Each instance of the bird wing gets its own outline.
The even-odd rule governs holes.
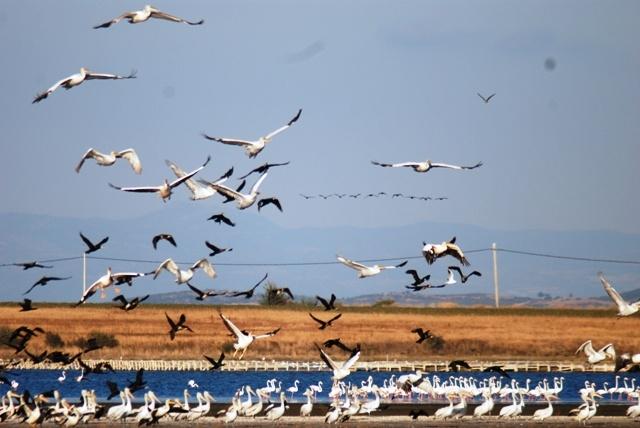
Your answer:
[[[201,297],[204,296],[205,293],[199,289],[195,287],[188,283],[187,282],[187,286],[199,296]]]
[[[589,340],[585,342],[576,350],[576,354],[577,354],[582,351],[588,356],[592,355],[596,352],[595,351],[592,345],[592,342],[593,341]]]
[[[206,258],[202,258],[194,263],[191,268],[191,269],[196,270],[194,269],[201,268],[209,277],[213,278],[216,276],[216,272],[211,264]]]
[[[251,146],[255,144],[255,142],[246,140],[235,139],[231,139],[218,137],[213,137],[203,133],[202,136],[209,140],[216,141],[225,144],[230,145],[243,146]]]
[[[101,247],[103,245],[107,242],[108,242],[109,238],[108,236],[104,238],[96,244],[97,247]]]
[[[316,348],[320,351],[320,356],[330,369],[335,370],[338,368],[338,367],[334,361],[316,344],[315,343]]]
[[[289,121],[287,125],[281,127],[273,131],[265,136],[266,139],[270,139],[287,129],[294,123],[298,120],[302,112],[302,109],[299,109],[299,110],[295,116]]]
[[[154,18],[161,19],[181,23],[185,23],[191,25],[200,25],[205,22],[202,20],[194,22],[188,21],[182,18],[166,13],[156,9],[152,8],[150,16]]]
[[[234,199],[238,199],[242,198],[243,195],[237,191],[230,188],[224,185],[220,184],[213,183],[209,183],[209,186],[213,188],[226,196],[230,197]]]
[[[281,290],[288,295],[292,300],[295,300],[294,296],[291,291],[288,287],[286,287]]]
[[[179,178],[178,178],[169,184],[171,188],[175,187],[184,182],[192,177],[204,168],[209,162],[211,158],[212,157],[208,156],[206,161],[199,167],[187,174]]]
[[[158,192],[161,188],[161,186],[151,186],[129,187],[122,187],[116,186],[111,183],[108,183],[109,186],[118,190],[129,192],[150,193]]]
[[[486,102],[487,102],[493,98],[496,94],[494,93],[492,94],[486,98]]]
[[[345,370],[347,370],[351,368],[358,360],[360,356],[360,351],[358,350],[352,354],[348,360],[343,363],[341,368]]]
[[[606,292],[609,296],[616,304],[618,307],[626,305],[627,303],[621,296],[604,277],[603,273],[599,272],[598,275],[601,282]]]
[[[243,332],[237,327],[227,318],[221,313],[220,312],[220,316],[223,321],[224,324],[229,331],[237,338],[241,337],[239,336],[244,336]]]
[[[115,157],[123,158],[129,162],[135,173],[139,174],[142,172],[142,168],[141,163],[137,154],[134,149],[131,148],[118,152]]]
[[[367,269],[368,267],[360,263],[355,262],[351,260],[341,256],[337,256],[337,260],[343,264],[351,268],[356,270]]]
[[[126,12],[121,15],[111,20],[99,25],[92,27],[95,29],[103,28],[107,28],[114,24],[116,24],[122,20],[123,19],[133,16],[133,12]]]
[[[103,155],[92,148],[89,148],[85,153],[79,162],[75,169],[76,172],[79,173],[81,168],[83,165],[85,160],[89,158],[95,158],[102,157]]]
[[[343,315],[340,313],[338,314],[326,322],[329,323],[330,323],[340,318]]]
[[[159,235],[155,235],[152,239],[152,245],[154,249],[157,249],[157,243],[162,239],[162,235],[160,233]]]
[[[205,245],[212,251],[216,253],[217,253],[221,252],[221,249],[208,241],[205,241]]]
[[[392,167],[392,164],[386,163],[382,163],[375,161],[371,161],[372,164],[383,167]]]
[[[138,299],[138,304],[142,303],[143,302],[149,298],[150,296],[151,295],[146,295],[143,297]]]
[[[281,329],[282,328],[278,328],[270,332],[265,333],[261,335],[254,336],[255,339],[260,339],[270,337],[276,335]]]
[[[166,312],[165,311],[165,316],[170,326],[172,331],[175,331],[177,328],[177,326],[175,322],[170,318]]]
[[[311,313],[309,313],[309,315],[313,320],[322,325],[326,325],[328,323],[316,317]]]
[[[267,176],[269,174],[265,172],[257,181],[253,186],[252,185],[251,192],[252,194],[258,191],[259,188],[262,183]]]
[[[444,253],[452,256],[460,261],[463,265],[467,266],[470,264],[464,255],[464,254],[459,246],[450,242],[445,244],[447,248]]]
[[[124,305],[122,306],[126,306],[128,303],[127,299],[122,295],[117,295],[111,300],[114,301],[119,301]]]
[[[403,162],[401,163],[396,163],[389,165],[392,167],[415,167],[420,165],[420,162]]]
[[[329,302],[325,299],[319,296],[316,296],[316,299],[320,301],[320,302],[326,309],[327,311],[330,307],[330,306]]]
[[[450,266],[449,265],[448,270],[452,271],[456,271],[459,275],[461,279],[465,277],[464,276],[460,268],[456,266]]]
[[[53,92],[61,86],[70,80],[72,76],[69,76],[56,82],[56,83],[45,91],[37,95],[32,102],[33,103],[37,103],[46,98]]]
[[[482,95],[479,93],[476,94],[486,103],[487,101],[488,103],[488,98],[486,98]]]
[[[130,74],[126,76],[116,75],[117,74],[101,73],[87,72],[85,78],[87,80],[109,80],[128,79],[136,77],[136,72],[134,69]]]
[[[163,268],[165,269],[174,275],[178,275],[179,269],[179,268],[174,261],[170,258],[168,258],[159,265],[156,269],[154,273],[154,278],[155,280]]]
[[[80,232],[79,234],[83,242],[90,248],[92,248],[96,246],[85,236]]]
[[[459,170],[463,169],[461,166],[443,163],[431,163],[431,167],[436,168],[440,167],[441,168],[447,168]]]
[[[188,174],[174,163],[166,159],[165,162],[169,167],[177,178],[181,178]],[[197,183],[193,180],[189,179],[185,181],[185,185],[194,193],[200,188],[200,184]],[[206,186],[210,183],[206,182]]]

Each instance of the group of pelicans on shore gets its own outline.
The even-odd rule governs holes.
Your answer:
[[[442,379],[436,374],[428,376],[418,370],[414,373],[386,378],[381,386],[374,384],[371,376],[359,385],[335,380],[328,394],[331,402],[323,420],[328,424],[343,422],[361,415],[370,416],[394,403],[418,404],[430,399],[434,404],[447,399],[448,405],[438,408],[431,416],[422,408],[412,408],[408,415],[413,419],[432,416],[434,420],[459,419],[465,416],[484,418],[496,413],[497,405],[502,405],[497,413],[498,418],[522,418],[524,405],[546,402],[546,406],[537,409],[529,418],[540,422],[554,415],[553,402],[564,389],[564,377],[554,377],[552,382],[545,378],[532,387],[530,378],[523,387],[514,379],[503,383],[503,378],[493,376],[483,380],[458,375]],[[169,398],[161,402],[151,389],[146,388],[143,404],[137,407],[132,405],[133,391],[127,387],[118,392],[122,403],[110,406],[98,403],[95,390],[81,390],[81,402],[73,404],[54,390],[32,396],[27,391],[21,394],[12,388],[2,398],[0,420],[6,422],[25,422],[32,426],[48,422],[70,427],[95,420],[105,420],[111,422],[134,422],[140,425],[150,425],[165,420],[194,422],[208,415],[226,423],[232,423],[240,417],[254,418],[264,415],[267,420],[276,421],[285,415],[288,408],[287,393],[293,399],[299,391],[298,380],[285,390],[277,379],[269,379],[264,387],[256,388],[246,385],[236,391],[229,406],[216,411],[211,407],[215,399],[208,391],[196,392],[197,405],[188,401],[191,396],[188,388],[184,389],[183,398]],[[634,378],[629,386],[625,377],[623,386],[619,385],[620,376],[616,376],[615,386],[609,387],[606,381],[600,389],[594,383],[587,381],[579,393],[583,403],[570,412],[576,421],[585,423],[596,415],[598,407],[597,398],[614,400],[638,400],[626,410],[627,417],[640,418],[640,386],[636,387]],[[322,393],[322,381],[308,386],[301,395],[305,398],[299,409],[299,416],[305,418],[323,413],[314,410],[316,394]],[[477,401],[473,412],[469,412],[468,403]],[[200,388],[195,382],[190,381],[190,388]],[[274,393],[280,402],[270,402]]]

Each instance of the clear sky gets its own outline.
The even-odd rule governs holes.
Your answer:
[[[640,148],[640,50],[639,2],[635,1],[217,1],[156,1],[153,6],[191,20],[205,19],[205,25],[194,27],[157,20],[133,26],[124,21],[108,29],[91,28],[125,11],[143,7],[143,2],[3,1],[0,10],[0,46],[4,57],[0,93],[3,163],[0,173],[3,212],[45,213],[64,216],[126,218],[170,207],[151,195],[130,195],[107,187],[107,181],[126,186],[160,184],[170,173],[163,161],[169,158],[188,170],[201,164],[209,153],[214,158],[201,177],[214,178],[232,165],[241,174],[264,162],[292,161],[290,167],[273,170],[263,185],[265,194],[279,196],[286,208],[285,215],[272,211],[263,214],[284,227],[409,224],[424,220],[466,223],[501,229],[604,229],[640,233],[638,193]],[[199,133],[253,139],[287,122],[302,107],[302,118],[252,161],[240,149],[204,140]],[[343,192],[383,191],[449,197],[449,201],[427,203],[405,200],[305,202],[298,194]],[[88,82],[69,91],[60,90],[39,104],[31,104],[34,95],[84,66],[96,71],[122,74],[137,69],[137,80]],[[88,162],[79,176],[74,166],[89,146],[102,151],[136,148],[145,169],[138,177],[125,164],[103,169]],[[408,170],[375,168],[369,161],[395,162],[426,159],[457,164],[485,163],[476,171],[435,171],[420,175]],[[476,93],[498,94],[486,105]],[[180,191],[173,199],[186,200],[186,192]],[[544,68],[551,57],[556,67]]]

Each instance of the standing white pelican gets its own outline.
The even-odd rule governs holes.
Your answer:
[[[628,316],[634,314],[640,310],[640,300],[630,304],[623,299],[620,295],[611,285],[605,278],[602,272],[599,272],[598,275],[603,286],[605,290],[609,296],[618,307],[618,316]]]
[[[601,362],[608,358],[615,359],[616,355],[615,350],[613,344],[609,343],[597,351],[593,347],[592,342],[593,341],[589,340],[585,342],[577,349],[576,354],[582,351],[587,357],[588,362],[593,365]]]
[[[483,392],[483,396],[485,399],[485,401],[474,409],[474,417],[481,417],[485,415],[490,414],[494,407],[494,401],[490,390],[486,390]]]
[[[208,184],[210,183],[205,181],[197,182],[192,179],[187,179],[185,184],[192,194],[191,197],[192,200],[200,200],[208,198],[216,194],[218,192]],[[177,178],[181,178],[187,175],[187,173],[174,163],[168,160],[165,161]],[[217,184],[222,184],[230,177],[233,172],[233,168],[231,168],[214,183]]]
[[[382,272],[382,270],[398,268],[407,265],[407,260],[397,265],[389,266],[381,266],[377,264],[371,266],[367,266],[363,264],[356,262],[341,256],[337,256],[337,260],[341,263],[350,268],[354,269],[358,271],[358,277],[363,278],[373,276],[378,274]]]
[[[557,397],[553,395],[548,394],[544,394],[544,397],[548,403],[547,407],[542,408],[535,411],[532,417],[533,420],[538,421],[542,421],[552,416],[553,414],[553,407],[550,399],[556,399]]]
[[[269,420],[275,421],[279,419],[284,415],[285,409],[285,392],[281,392],[280,395],[280,406],[269,409],[266,414],[266,418]]]
[[[166,270],[175,276],[175,282],[178,284],[189,283],[198,268],[202,269],[209,277],[213,278],[217,275],[211,263],[205,258],[200,259],[197,261],[190,267],[186,270],[181,270],[175,262],[170,258],[168,258],[157,267],[154,273],[154,278],[155,280],[164,268]]]
[[[64,87],[67,90],[79,85],[87,80],[114,80],[135,78],[135,70],[127,76],[122,76],[113,74],[99,73],[95,73],[82,66],[79,73],[74,74],[59,81],[45,91],[37,95],[31,103],[37,103],[48,97],[53,92],[60,87]]]
[[[226,317],[220,312],[220,316],[225,326],[235,337],[237,342],[233,344],[235,350],[233,356],[235,356],[240,349],[242,353],[238,359],[242,359],[248,347],[257,339],[267,338],[276,335],[280,331],[280,327],[274,330],[261,335],[253,335],[252,333],[245,330],[241,330],[237,327]]]
[[[458,170],[470,170],[482,166],[482,161],[472,166],[464,166],[454,165],[442,163],[435,163],[429,160],[422,162],[407,162],[390,164],[388,163],[383,163],[372,161],[372,164],[383,167],[407,167],[411,168],[415,171],[420,173],[424,173],[428,172],[431,168],[446,168]]]
[[[459,260],[462,265],[470,265],[464,254],[459,246],[455,244],[456,238],[455,236],[449,241],[444,241],[440,244],[435,244],[423,242],[423,246],[422,253],[429,265],[434,263],[439,258],[449,255]]]
[[[178,178],[171,182],[165,179],[163,184],[158,186],[125,187],[120,187],[109,183],[109,186],[118,190],[127,192],[148,193],[157,193],[165,203],[170,198],[172,193],[172,189],[186,181],[203,169],[210,161],[210,155],[203,165],[180,178]]]
[[[287,129],[300,118],[302,110],[301,108],[297,113],[287,124],[264,136],[259,138],[258,140],[253,141],[234,139],[230,139],[217,137],[213,137],[203,134],[206,139],[219,142],[230,145],[242,146],[247,154],[250,158],[256,157],[274,137]]]
[[[131,399],[133,396],[130,391],[129,388],[125,388],[120,394],[122,401],[121,405],[112,406],[107,413],[107,418],[112,421],[116,421],[120,420],[123,421],[131,413],[132,409]]]
[[[114,24],[116,24],[125,18],[131,24],[135,24],[144,22],[151,18],[161,19],[179,23],[184,23],[190,25],[200,25],[204,23],[203,18],[195,23],[161,11],[150,5],[145,5],[142,10],[132,11],[126,12],[119,16],[111,20],[99,25],[93,27],[94,29],[107,28]]]
[[[259,187],[266,177],[268,173],[264,173],[256,182],[251,189],[249,194],[244,194],[230,188],[224,185],[215,183],[208,183],[210,187],[223,194],[231,198],[235,199],[236,205],[239,209],[245,209],[253,205],[256,201],[259,194]]]
[[[312,391],[310,389],[306,389],[303,395],[307,397],[307,402],[300,407],[300,416],[303,417],[309,417],[311,414],[313,407],[313,403],[311,399],[313,395]]]
[[[356,349],[345,362],[340,365],[336,364],[316,343],[316,348],[320,351],[320,355],[323,360],[327,365],[333,372],[332,380],[339,381],[343,379],[349,375],[354,364],[356,363],[360,356],[360,350],[356,348]]]
[[[90,148],[85,153],[75,169],[78,174],[86,159],[93,158],[99,166],[111,166],[120,158],[126,159],[131,165],[135,173],[140,174],[142,171],[141,163],[134,149],[130,148],[118,152],[112,151],[107,154],[99,152],[92,148]]]

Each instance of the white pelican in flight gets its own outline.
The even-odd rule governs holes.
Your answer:
[[[81,298],[76,304],[76,306],[80,305],[84,303],[99,290],[100,290],[104,296],[104,290],[110,286],[116,284],[116,285],[126,283],[130,285],[133,278],[147,275],[145,273],[127,272],[113,273],[111,267],[109,267],[106,274],[99,278],[85,290]]]
[[[358,346],[346,361],[340,365],[336,364],[316,343],[316,348],[319,350],[321,358],[333,372],[332,380],[339,381],[350,375],[351,369],[358,360],[360,356],[360,350]]]
[[[32,103],[37,103],[48,97],[53,92],[61,86],[66,89],[70,89],[81,84],[86,80],[92,80],[96,79],[101,80],[114,80],[135,78],[135,70],[127,76],[122,76],[113,74],[99,73],[95,73],[82,66],[80,72],[60,80],[48,89],[36,96]]]
[[[175,282],[178,284],[189,283],[197,269],[201,268],[209,277],[213,278],[217,275],[213,267],[207,259],[203,258],[197,261],[190,267],[186,270],[181,270],[175,262],[170,258],[168,258],[157,267],[154,273],[154,278],[155,280],[164,268],[166,270],[175,276]]]
[[[294,123],[299,119],[302,109],[300,109],[294,117],[285,125],[266,135],[261,137],[257,140],[253,141],[215,137],[208,136],[207,134],[202,134],[206,139],[219,142],[230,145],[242,146],[249,157],[251,158],[255,157],[265,148],[266,144],[271,142],[272,138],[289,128]]]
[[[407,265],[407,260],[397,265],[387,266],[381,266],[377,264],[371,266],[367,266],[357,262],[351,260],[341,256],[337,256],[338,261],[346,266],[358,271],[358,277],[363,278],[373,276],[378,274],[382,272],[382,270],[389,269],[393,269],[401,267]]]
[[[99,166],[110,166],[114,164],[119,157],[125,159],[129,162],[135,173],[140,174],[142,171],[141,163],[134,149],[130,148],[118,152],[112,151],[107,154],[101,153],[90,147],[84,155],[76,167],[75,170],[78,174],[86,159],[93,158]]]
[[[111,20],[99,25],[93,27],[94,29],[107,28],[114,24],[116,24],[125,18],[131,24],[135,24],[144,22],[151,18],[161,19],[179,23],[184,23],[190,25],[200,25],[204,23],[204,19],[196,22],[188,21],[182,18],[168,14],[157,9],[150,5],[145,5],[143,9],[141,10],[126,12],[119,16]]]
[[[609,296],[618,307],[618,315],[619,317],[632,315],[640,310],[640,300],[633,303],[629,303],[624,300],[621,296],[611,285],[605,278],[602,272],[599,272],[598,275],[603,286],[605,290]]]
[[[428,264],[432,264],[439,258],[449,255],[457,259],[464,265],[470,265],[459,246],[455,244],[456,237],[453,237],[449,242],[445,241],[440,244],[428,244],[424,241],[422,252]]]
[[[275,335],[279,332],[281,328],[279,328],[261,335],[253,335],[252,333],[245,330],[241,330],[232,323],[227,317],[220,313],[220,316],[226,327],[235,337],[237,342],[233,344],[235,350],[233,356],[235,357],[238,351],[242,350],[242,353],[238,359],[242,359],[248,347],[257,339],[267,338]]]
[[[601,362],[608,358],[615,359],[616,353],[613,344],[609,343],[597,351],[593,347],[592,342],[593,341],[589,340],[585,342],[577,349],[576,354],[582,351],[587,356],[587,360],[591,365],[596,364]]]
[[[192,194],[191,197],[192,200],[200,200],[209,198],[217,193],[215,189],[209,186],[209,182],[197,182],[192,179],[187,179],[185,184]],[[187,175],[187,173],[174,163],[168,160],[165,161],[177,178],[181,178]],[[233,167],[213,183],[218,184],[223,184],[233,173]]]
[[[235,199],[237,208],[241,209],[245,209],[251,206],[256,202],[257,198],[260,193],[259,188],[262,183],[267,176],[268,173],[264,173],[256,182],[251,189],[249,194],[244,194],[230,188],[224,185],[220,184],[212,183],[208,183],[208,185],[217,191],[231,198]]]
[[[171,182],[165,179],[163,184],[159,186],[133,187],[119,187],[109,183],[109,186],[118,190],[129,192],[148,193],[158,193],[164,202],[171,197],[172,189],[188,180],[204,168],[210,160],[210,155],[203,165],[180,178],[178,178]]]
[[[476,164],[471,166],[463,166],[441,163],[435,163],[429,160],[422,162],[407,162],[390,164],[388,163],[383,163],[372,161],[372,164],[383,167],[407,167],[411,168],[415,171],[421,173],[425,173],[434,168],[445,168],[459,170],[469,170],[477,168],[483,165],[481,161]]]

